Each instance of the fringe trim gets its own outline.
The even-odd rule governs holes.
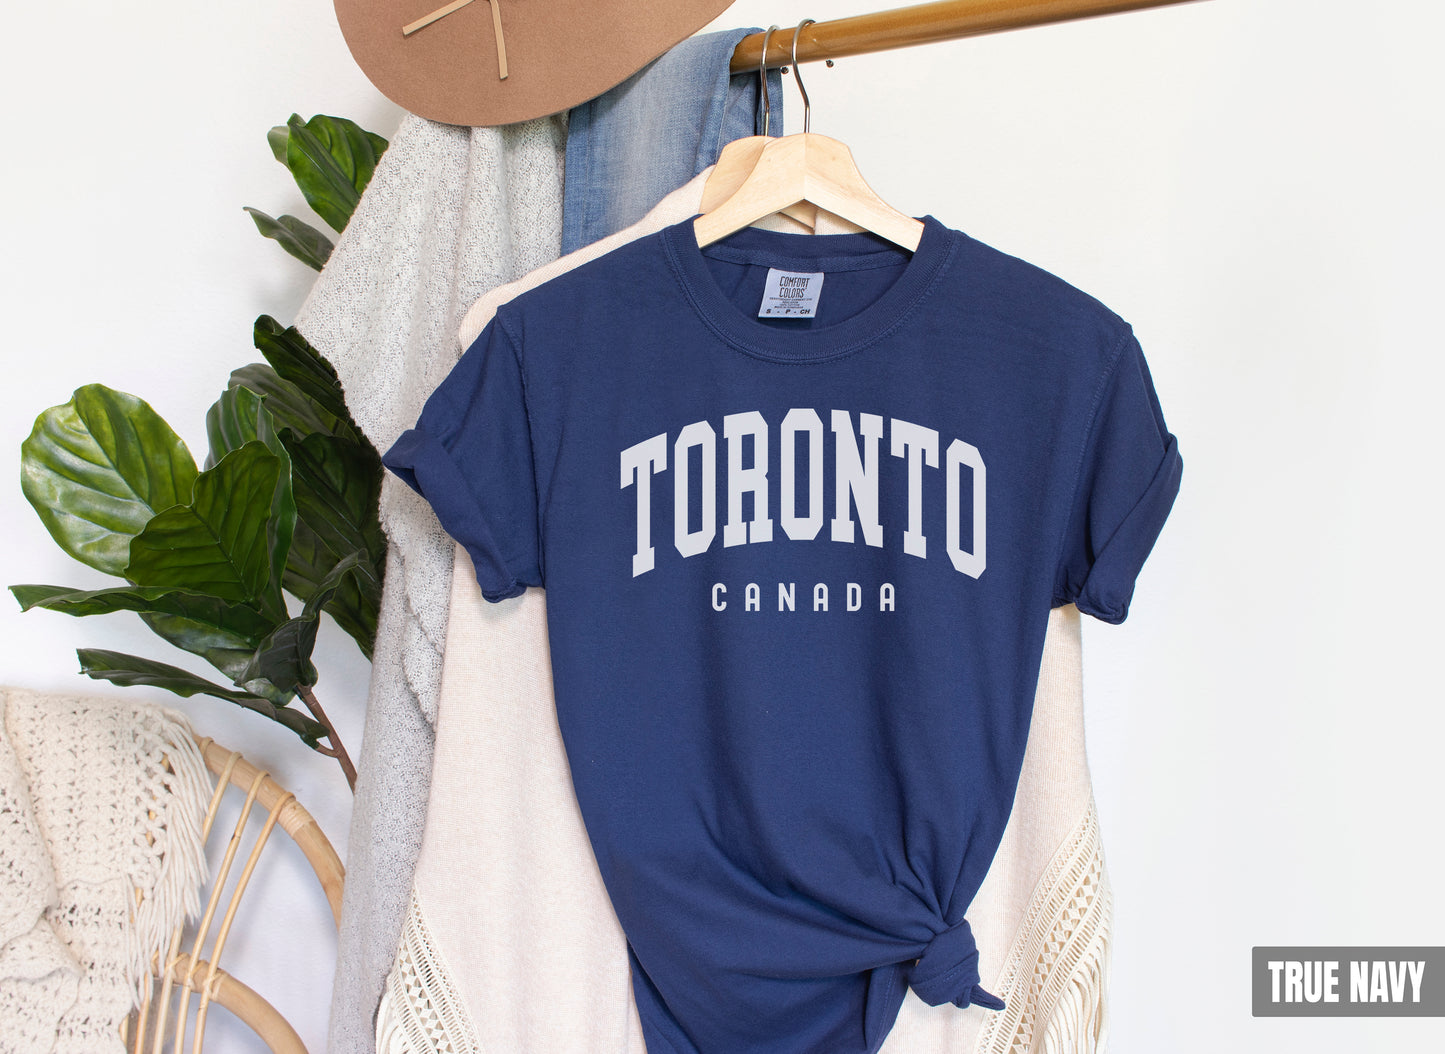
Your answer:
[[[399,1020],[400,1013],[394,1002],[390,982],[385,986],[378,1006],[376,1036],[376,1046],[377,1054],[420,1054],[411,1047],[409,1035]]]
[[[153,884],[141,894],[133,909],[127,942],[127,964],[137,1009],[151,991],[153,962],[165,955],[174,929],[200,913],[200,891],[208,879],[203,826],[215,785],[187,720],[178,711],[152,707],[149,714],[139,709],[136,716],[136,764],[156,766],[150,782],[138,785],[138,805],[147,810],[143,833],[137,840],[154,855],[160,867]]]
[[[413,890],[410,908],[404,921],[396,958],[386,980],[377,1014],[376,1037],[376,1054],[481,1054],[482,1048],[474,1027],[449,972],[434,943]]]
[[[1081,821],[1056,854],[1035,888],[1025,921],[1021,924],[998,988],[1008,1009],[990,1016],[979,1036],[975,1054],[1104,1054],[1108,1036],[1107,990],[1111,958],[1112,893],[1104,863],[1095,806],[1092,797]]]
[[[1049,1021],[1042,1040],[1042,1054],[1105,1054],[1108,1037],[1108,1004],[1105,997],[1111,965],[1111,946],[1106,927],[1094,940],[1082,956],[1077,969],[1062,994]],[[1105,913],[1111,912],[1112,903]]]

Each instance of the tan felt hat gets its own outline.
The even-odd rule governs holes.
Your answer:
[[[471,126],[506,124],[559,112],[608,91],[728,8],[732,0],[667,0],[653,4],[624,0],[368,0],[334,0],[340,26],[355,60],[379,91],[406,110],[434,121]]]

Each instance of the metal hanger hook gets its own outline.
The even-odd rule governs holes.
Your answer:
[[[766,62],[770,37],[780,27],[775,24],[771,26],[765,31],[758,70],[760,79],[760,86],[762,109],[762,136],[768,137],[770,127],[770,97],[767,77]]]
[[[803,101],[804,109],[804,134],[810,131],[810,101],[804,85],[797,57],[797,47],[800,34],[803,28],[817,21],[810,18],[804,18],[796,27],[793,36],[791,54],[794,75]],[[766,51],[766,41],[763,49]]]

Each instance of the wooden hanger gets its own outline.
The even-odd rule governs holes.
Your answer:
[[[725,148],[704,193],[703,211],[694,224],[698,246],[706,246],[767,216],[807,204],[837,216],[912,251],[917,248],[923,229],[921,222],[892,208],[866,184],[847,146],[835,139],[810,132],[810,103],[795,62],[794,71],[804,103],[804,133],[768,140],[759,148],[746,139]],[[709,208],[714,179],[720,189],[746,172],[737,189]],[[802,29],[814,20],[804,19],[794,31],[794,48]],[[747,168],[756,150],[756,160]]]
[[[699,210],[700,214],[712,212],[734,194],[753,171],[763,150],[771,140],[767,135],[756,135],[732,141],[725,145],[705,185]],[[796,209],[800,215],[795,217],[810,228],[814,225],[807,211],[815,208],[801,203]],[[784,210],[790,213],[794,210]]]
[[[770,142],[771,106],[766,67],[760,59],[757,69],[759,80],[761,119],[761,134],[732,141],[724,146],[705,185],[698,213],[710,213],[735,193],[754,169],[764,147]],[[799,203],[782,210],[782,214],[795,221],[810,233],[815,229],[817,207],[806,203]],[[768,40],[777,27],[773,26],[763,33],[764,41]]]

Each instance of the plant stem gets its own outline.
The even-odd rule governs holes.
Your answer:
[[[356,771],[338,735],[334,726],[309,687],[299,686],[298,693],[312,714],[327,730],[327,738],[331,746],[330,750],[318,748],[318,752],[336,757],[342,768],[350,788],[354,794],[356,782]]]

